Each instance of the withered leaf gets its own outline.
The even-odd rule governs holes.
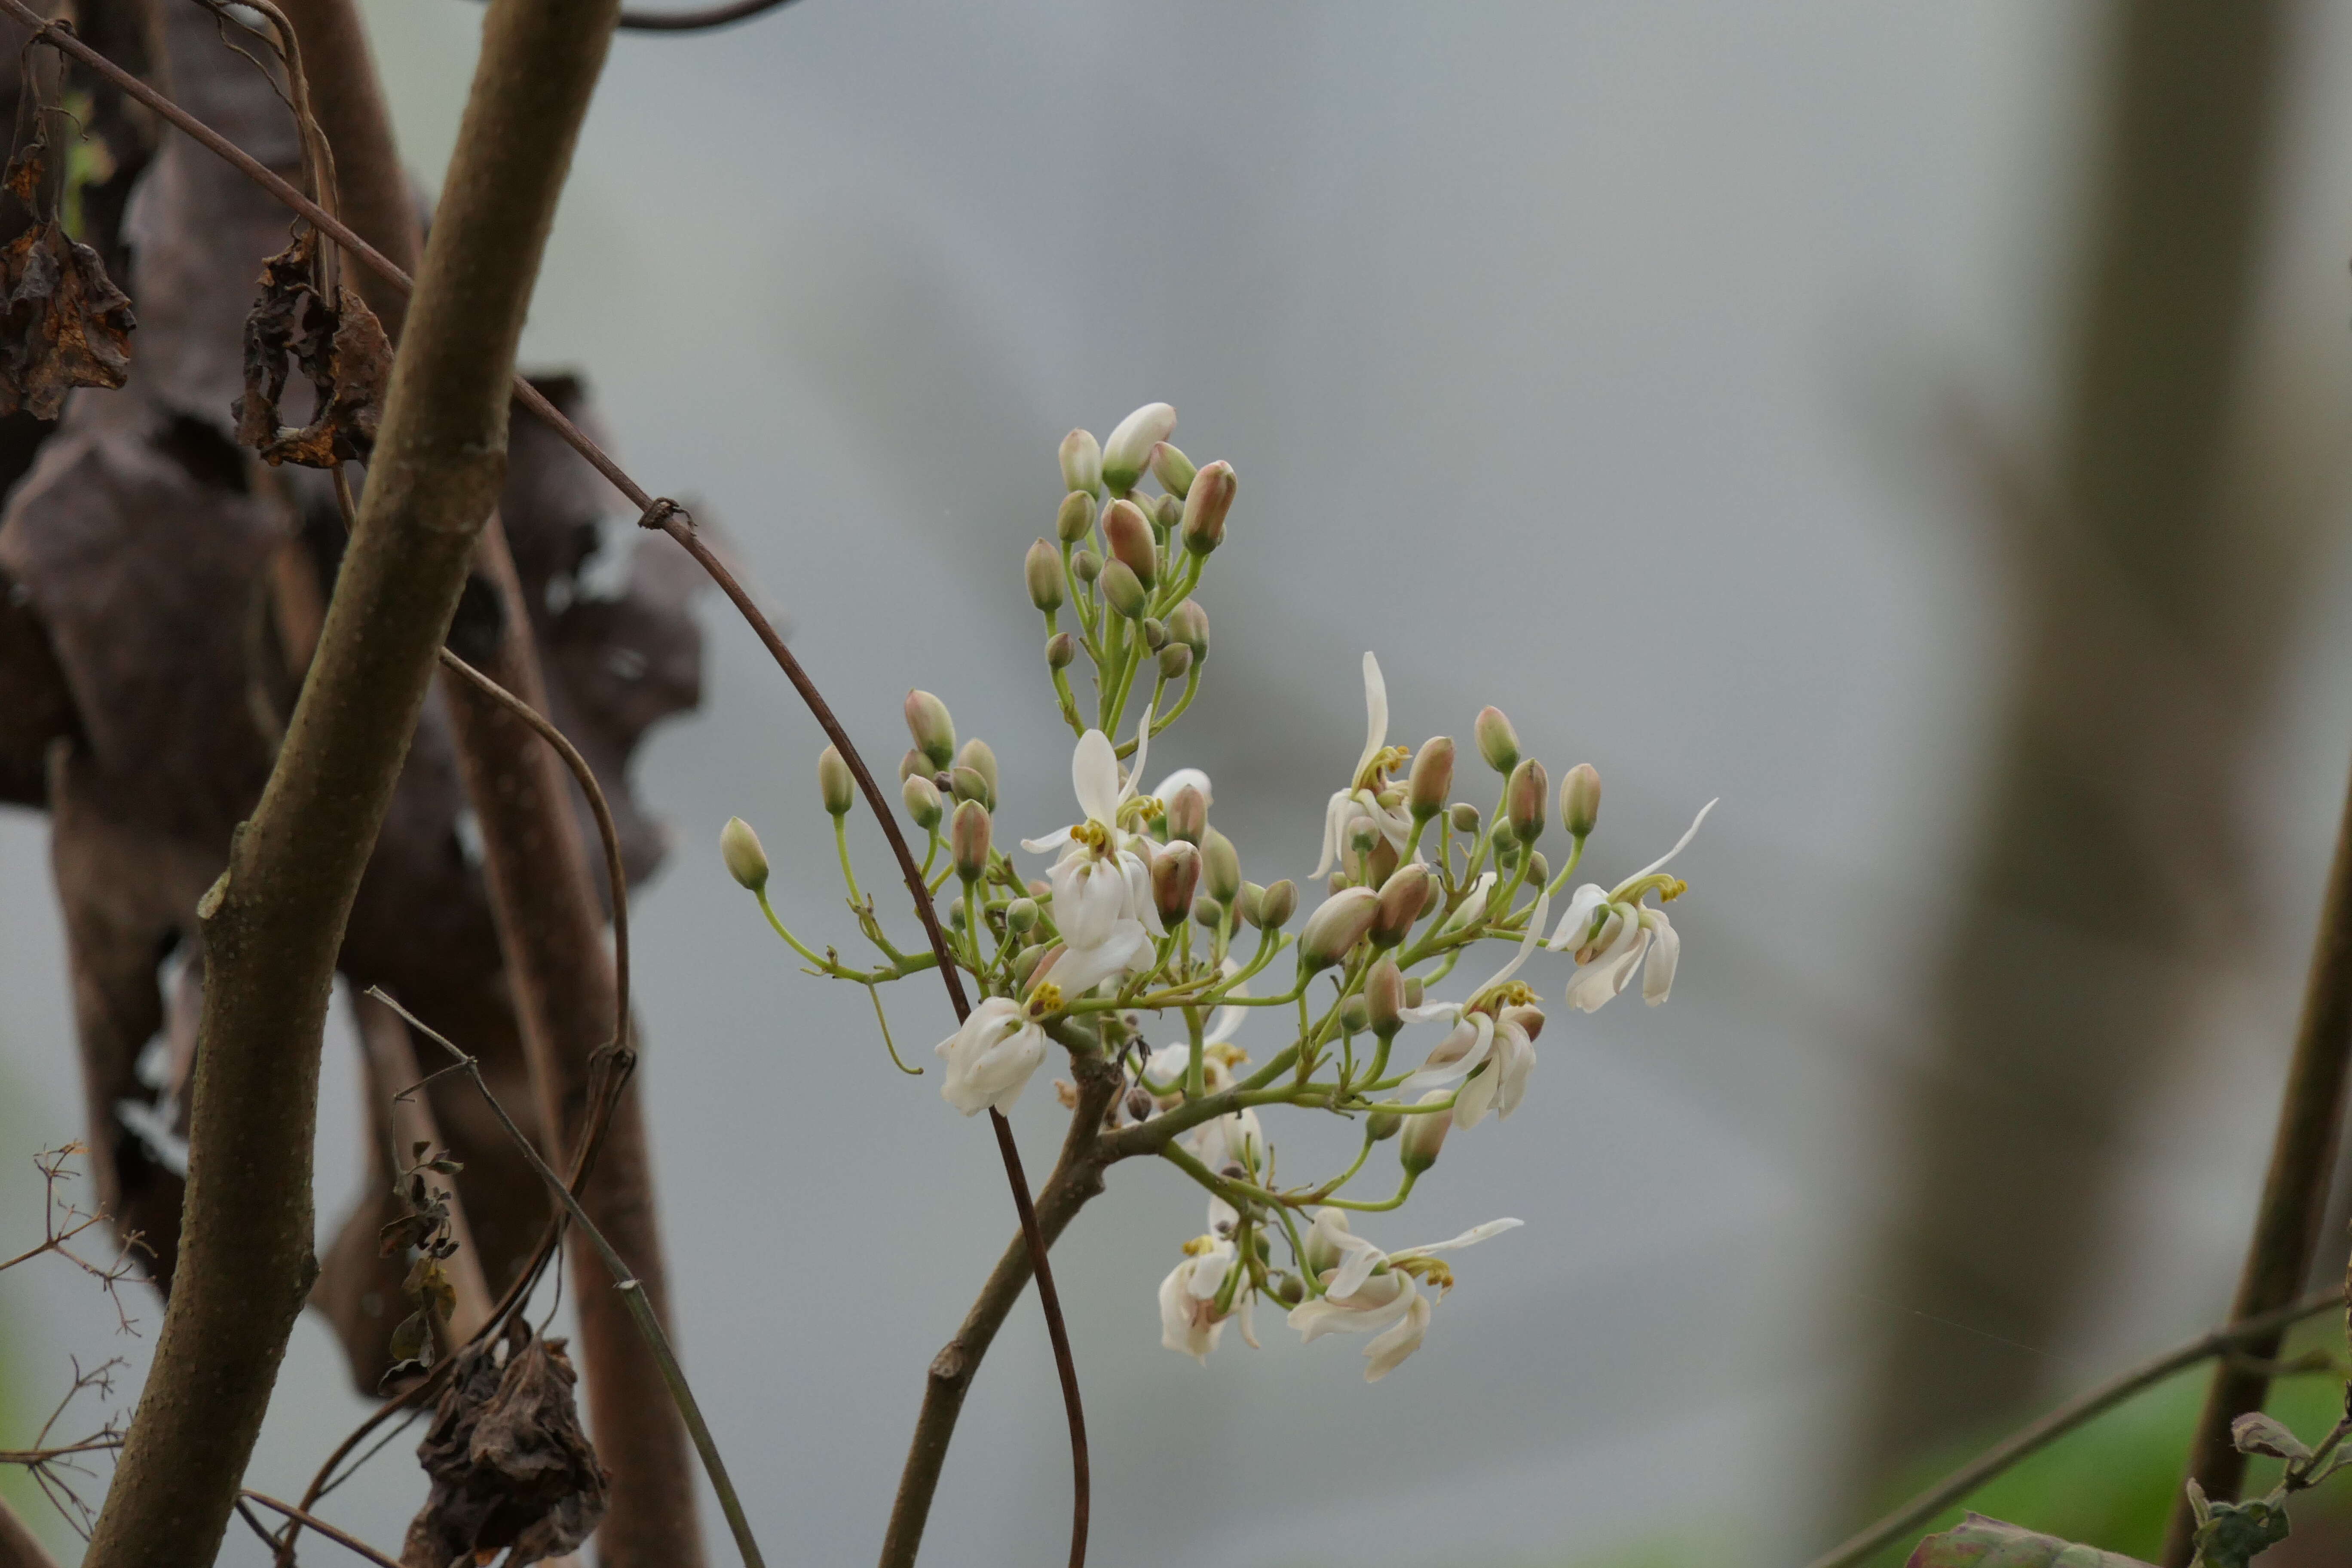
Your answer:
[[[378,320],[350,289],[341,287],[331,306],[313,283],[319,237],[307,227],[291,244],[264,263],[261,294],[246,321],[244,338],[245,394],[233,403],[238,440],[270,463],[327,468],[341,460],[366,458],[373,446],[394,353]],[[310,423],[298,428],[281,425],[279,405],[294,370],[299,371],[312,387],[316,405]]]
[[[428,1215],[410,1212],[383,1226],[379,1233],[380,1256],[390,1257],[423,1244],[435,1227],[435,1220]]]
[[[1906,1568],[2149,1568],[2140,1561],[2046,1535],[1970,1512],[1958,1527],[1925,1539],[1907,1561]]]
[[[95,250],[68,237],[54,217],[35,223],[0,250],[0,414],[22,409],[43,420],[58,417],[67,393],[75,386],[122,387],[127,378],[130,357],[129,334],[136,325],[129,300],[108,276]],[[14,189],[17,165],[10,166],[10,184]]]
[[[406,1568],[449,1568],[455,1563],[485,1561],[503,1548],[516,1568],[572,1551],[593,1531],[605,1511],[608,1479],[580,1426],[573,1394],[576,1376],[559,1340],[538,1340],[518,1317],[502,1338],[463,1352],[417,1453],[432,1483],[427,1500],[410,1526],[401,1559]]]

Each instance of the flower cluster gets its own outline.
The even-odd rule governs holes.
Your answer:
[[[911,745],[898,769],[904,810],[925,841],[921,874],[947,907],[950,955],[983,996],[938,1051],[944,1099],[962,1114],[1009,1110],[1054,1050],[1066,1052],[1076,1081],[1056,1083],[1066,1106],[1092,1120],[1104,1159],[1154,1155],[1207,1191],[1207,1229],[1188,1242],[1157,1292],[1164,1345],[1206,1361],[1229,1321],[1255,1346],[1254,1309],[1263,1297],[1307,1342],[1328,1333],[1368,1333],[1366,1378],[1378,1381],[1418,1347],[1454,1274],[1443,1256],[1521,1224],[1499,1218],[1433,1245],[1383,1251],[1349,1217],[1402,1208],[1454,1133],[1509,1118],[1528,1099],[1546,1016],[1529,964],[1566,953],[1565,1005],[1596,1011],[1641,976],[1645,1003],[1667,999],[1681,944],[1664,908],[1685,889],[1666,869],[1706,816],[1662,858],[1614,884],[1572,882],[1598,819],[1601,782],[1589,763],[1568,770],[1555,796],[1564,848],[1555,870],[1543,846],[1555,797],[1548,775],[1496,708],[1476,715],[1474,742],[1499,792],[1490,810],[1454,798],[1456,742],[1391,743],[1386,687],[1375,655],[1363,655],[1366,742],[1326,808],[1315,881],[1325,896],[1301,921],[1298,886],[1246,880],[1235,845],[1210,823],[1211,779],[1184,767],[1141,789],[1156,739],[1194,702],[1209,652],[1209,616],[1193,595],[1223,536],[1237,486],[1229,464],[1194,465],[1171,443],[1175,412],[1156,403],[1129,415],[1102,444],[1082,430],[1065,440],[1055,535],[1028,548],[1024,584],[1044,624],[1054,698],[1073,732],[1074,821],[1018,843],[1024,860],[995,845],[998,761],[982,740],[959,740],[946,703],[919,689],[905,703]],[[844,827],[855,797],[849,768],[829,747],[817,769],[855,916],[881,960],[864,969],[803,943],[767,905],[765,855],[740,818],[722,836],[722,854],[780,934],[818,973],[874,987],[936,966],[934,954],[894,946],[857,885]],[[1360,1125],[1360,1150],[1345,1170],[1302,1184],[1286,1179],[1260,1114],[1282,1106]],[[1391,1142],[1400,1168],[1390,1196],[1343,1195]],[[1458,964],[1483,942],[1507,950],[1488,978],[1465,989],[1454,984]],[[1091,712],[1083,710],[1069,675],[1083,653],[1093,673]],[[1407,1030],[1431,1026],[1429,1048],[1411,1061]],[[1242,1041],[1262,1036],[1262,1062]]]

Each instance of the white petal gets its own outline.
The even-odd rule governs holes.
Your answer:
[[[1209,1233],[1221,1237],[1230,1237],[1239,1221],[1239,1212],[1221,1197],[1212,1193],[1207,1206],[1207,1224]]]
[[[1507,1120],[1521,1102],[1537,1059],[1534,1045],[1522,1026],[1507,1021],[1497,1026],[1497,1048],[1492,1070],[1497,1077],[1495,1105],[1498,1118]]]
[[[1342,790],[1333,794],[1327,804],[1326,818],[1321,854],[1316,868],[1310,875],[1317,879],[1326,876],[1345,850],[1344,837],[1348,822],[1352,818],[1354,808],[1349,791]]]
[[[1118,865],[1126,887],[1124,917],[1140,921],[1155,937],[1166,934],[1150,886],[1150,870],[1139,855],[1122,850],[1118,857]]]
[[[1366,1238],[1340,1232],[1337,1242],[1343,1254],[1342,1261],[1327,1286],[1327,1295],[1342,1300],[1354,1296],[1371,1277],[1374,1268],[1387,1261],[1386,1255]]]
[[[1441,933],[1455,931],[1465,929],[1478,919],[1486,910],[1490,892],[1497,879],[1496,873],[1490,871],[1482,874],[1468,894],[1451,914],[1447,916],[1439,928]]]
[[[1406,1022],[1414,1023],[1459,1020],[1465,1005],[1461,1003],[1432,1002],[1415,1007],[1399,1008],[1399,1016]]]
[[[1390,1291],[1376,1303],[1367,1302],[1360,1297],[1352,1304],[1329,1298],[1308,1299],[1286,1315],[1287,1325],[1301,1330],[1303,1342],[1310,1342],[1327,1333],[1377,1332],[1410,1310],[1411,1302],[1417,1295],[1406,1276],[1394,1274],[1381,1276],[1367,1285],[1366,1295]]]
[[[1489,1221],[1475,1226],[1446,1241],[1411,1248],[1404,1256],[1425,1257],[1468,1247],[1524,1225],[1524,1221],[1517,1218],[1507,1217]]]
[[[1494,1019],[1486,1013],[1465,1015],[1452,1033],[1433,1050],[1423,1065],[1399,1084],[1394,1092],[1399,1097],[1421,1092],[1464,1077],[1487,1059],[1494,1037]],[[1466,1126],[1471,1123],[1457,1121],[1457,1125]],[[1473,1037],[1464,1039],[1465,1031]]]
[[[1199,791],[1205,805],[1213,805],[1210,776],[1202,770],[1196,767],[1188,767],[1177,770],[1163,778],[1154,789],[1153,794],[1164,805],[1176,794],[1188,785]]]
[[[1076,802],[1089,819],[1108,826],[1114,823],[1119,795],[1118,768],[1114,746],[1102,731],[1090,729],[1078,740],[1073,755],[1072,778]]]
[[[1112,922],[1100,942],[1090,948],[1067,947],[1045,976],[1061,989],[1066,1001],[1087,994],[1103,981],[1128,971],[1138,957],[1150,947],[1150,940],[1139,922],[1124,920]]]
[[[1245,1289],[1239,1295],[1235,1314],[1242,1338],[1253,1349],[1263,1349],[1262,1345],[1255,1334],[1252,1310],[1255,1293]]]
[[[1651,942],[1644,964],[1643,994],[1645,1005],[1655,1005],[1668,1000],[1679,954],[1679,936],[1662,911],[1645,911],[1645,919],[1653,924]]]
[[[1367,714],[1367,738],[1365,746],[1349,781],[1351,786],[1360,780],[1364,770],[1384,745],[1389,724],[1389,709],[1384,679],[1374,653],[1368,650],[1363,658],[1363,672]]]
[[[1492,1107],[1500,1079],[1496,1064],[1489,1063],[1487,1070],[1467,1080],[1457,1093],[1452,1114],[1456,1130],[1468,1130],[1481,1121]]]
[[[1595,914],[1608,900],[1608,892],[1597,884],[1586,883],[1576,889],[1553,937],[1547,945],[1551,951],[1574,951],[1583,945]]]
[[[1187,1290],[1195,1300],[1212,1300],[1219,1292],[1234,1261],[1234,1249],[1230,1244],[1221,1244],[1218,1248],[1195,1259],[1186,1284]]]
[[[1024,838],[1020,841],[1021,847],[1028,852],[1043,854],[1064,848],[1071,842],[1071,829],[1066,826],[1040,838],[1033,839]]]
[[[1691,826],[1668,852],[1625,880],[1636,880],[1662,868],[1675,858],[1693,839],[1717,800],[1710,800],[1698,813]]]
[[[1549,894],[1539,893],[1534,908],[1528,917],[1526,931],[1515,954],[1496,974],[1475,993],[1473,996],[1486,994],[1507,983],[1526,962],[1541,938],[1541,928],[1548,916]]]
[[[1416,1291],[1405,1315],[1393,1326],[1377,1337],[1366,1346],[1365,1381],[1376,1384],[1422,1345],[1431,1317],[1430,1301]]]
[[[1622,937],[1612,942],[1611,949],[1579,969],[1567,988],[1567,1001],[1570,1005],[1588,1013],[1594,1012],[1622,992],[1643,957],[1650,933],[1629,921],[1626,927],[1634,933],[1630,942]]]
[[[1145,766],[1154,718],[1154,709],[1148,704],[1137,731],[1136,748],[1124,787],[1118,792],[1117,798],[1121,803],[1136,797],[1142,771]],[[1113,818],[1106,817],[1104,821],[1110,823]]]

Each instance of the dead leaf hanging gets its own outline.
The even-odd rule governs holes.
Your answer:
[[[560,1340],[539,1340],[518,1316],[502,1337],[461,1352],[450,1384],[440,1397],[432,1427],[417,1451],[432,1484],[427,1500],[410,1526],[403,1551],[404,1568],[441,1568],[488,1561],[503,1549],[515,1568],[572,1551],[594,1530],[605,1512],[609,1479],[580,1426],[573,1394],[576,1377]]]
[[[287,462],[317,468],[367,457],[373,447],[392,360],[393,349],[378,320],[348,287],[337,289],[338,302],[331,307],[316,282],[318,235],[307,227],[287,248],[264,262],[261,294],[246,321],[244,336],[245,394],[233,404],[239,440],[274,466]],[[281,425],[279,406],[292,372],[299,369],[314,392],[315,408],[310,424],[298,427]]]
[[[127,378],[130,356],[129,335],[136,324],[129,300],[110,279],[95,250],[68,237],[53,216],[41,219],[34,200],[42,178],[47,145],[37,141],[20,151],[9,163],[5,183],[37,216],[33,225],[0,249],[0,414],[22,408],[41,419],[56,419],[68,392],[77,385],[120,389]]]

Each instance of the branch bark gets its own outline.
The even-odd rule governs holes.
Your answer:
[[[0,1568],[58,1568],[55,1561],[24,1521],[5,1500],[0,1500]]]
[[[486,18],[480,59],[388,394],[372,478],[315,659],[258,807],[236,836],[226,870],[202,904],[208,974],[190,1122],[190,1171],[181,1263],[145,1386],[87,1556],[89,1568],[172,1568],[217,1552],[291,1327],[314,1274],[310,1166],[321,1032],[345,920],[422,705],[477,541],[502,479],[511,370],[520,331],[582,119],[610,42],[617,0],[499,0]]]

